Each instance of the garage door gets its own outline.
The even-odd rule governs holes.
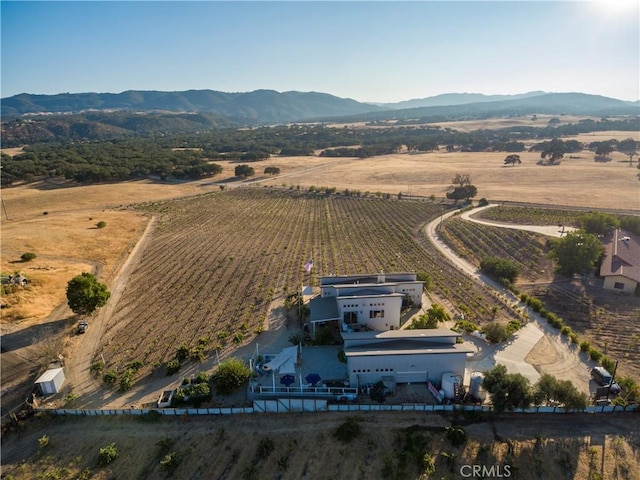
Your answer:
[[[396,383],[426,383],[428,376],[428,371],[410,371],[406,372],[396,372]]]

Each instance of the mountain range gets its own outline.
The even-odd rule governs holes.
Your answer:
[[[488,95],[469,93],[452,93],[395,103],[381,104],[364,103],[323,93],[309,92],[262,90],[240,93],[230,93],[211,90],[194,90],[170,92],[129,90],[121,93],[65,93],[53,95],[39,95],[24,93],[1,99],[1,112],[3,119],[30,114],[55,114],[100,111],[183,113],[209,114],[220,118],[220,123],[242,125],[260,125],[328,119],[347,121],[374,121],[419,118],[432,119],[483,118],[500,115],[555,114],[573,114],[603,116],[610,115],[639,115],[640,103],[624,101],[602,96],[579,93],[549,93],[540,91],[514,95]]]

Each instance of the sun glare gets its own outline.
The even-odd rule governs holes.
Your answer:
[[[635,15],[636,19],[638,18],[638,13],[640,10],[640,0],[595,0],[590,2],[598,14],[611,17],[616,16],[622,16]]]

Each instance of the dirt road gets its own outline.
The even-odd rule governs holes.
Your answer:
[[[84,396],[88,394],[94,394],[96,390],[101,389],[100,383],[90,374],[90,368],[96,351],[105,329],[117,305],[131,275],[137,265],[148,242],[148,238],[156,222],[156,218],[152,217],[142,235],[127,257],[115,279],[110,286],[111,295],[106,306],[97,312],[94,317],[89,319],[89,327],[85,334],[81,335],[66,365],[66,376],[67,384],[73,389],[73,393],[79,396]]]

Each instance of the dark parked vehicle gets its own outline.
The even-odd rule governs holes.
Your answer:
[[[614,382],[612,384],[613,379],[612,375],[603,367],[594,367],[591,372],[591,376],[594,381],[599,385],[605,387],[610,387],[610,393],[614,394],[618,394],[621,390],[619,385]]]

